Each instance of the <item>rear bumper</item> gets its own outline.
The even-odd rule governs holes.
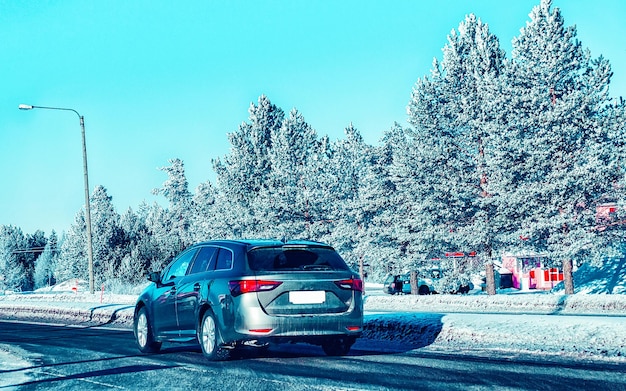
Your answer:
[[[225,330],[222,334],[225,343],[229,343],[250,340],[270,340],[276,342],[297,342],[320,343],[330,337],[350,337],[357,338],[362,334],[363,324],[362,297],[356,296],[347,311],[341,313],[317,314],[270,315],[263,311],[253,294],[248,297],[240,297],[241,301],[236,307],[232,330]]]

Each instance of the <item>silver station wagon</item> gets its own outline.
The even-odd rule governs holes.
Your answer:
[[[152,283],[139,295],[134,314],[134,333],[139,350],[146,353],[159,351],[163,342],[199,342],[204,356],[211,360],[226,359],[230,350],[243,346],[267,347],[269,343],[302,342],[321,346],[325,353],[333,356],[346,355],[363,330],[363,282],[331,246],[322,243],[306,241],[244,240],[202,241],[179,254],[161,273],[152,273],[147,277]]]

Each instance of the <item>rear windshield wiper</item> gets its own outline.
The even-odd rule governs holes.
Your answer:
[[[332,267],[328,265],[324,265],[318,264],[319,265],[313,264],[311,265],[303,265],[302,268],[304,270],[333,270],[333,268]]]

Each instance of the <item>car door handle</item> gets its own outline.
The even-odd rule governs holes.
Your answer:
[[[200,291],[200,285],[201,284],[198,283],[194,284],[193,289],[193,290],[197,292],[198,291]]]

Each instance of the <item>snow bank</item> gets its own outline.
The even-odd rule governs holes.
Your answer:
[[[367,296],[366,301],[366,308],[371,311],[395,311],[440,312],[444,313],[455,312],[500,313],[556,314],[615,315],[626,316],[626,295],[561,295],[537,293],[528,293],[490,296],[486,295],[435,295],[419,296],[415,295],[393,296]]]
[[[528,317],[510,314],[450,314],[444,315],[413,313],[400,316],[393,314],[374,314],[366,317],[364,337],[374,339],[400,342],[417,349],[423,348],[430,351],[452,351],[460,353],[501,354],[508,356],[520,354],[558,356],[586,360],[598,360],[614,362],[626,362],[626,319],[619,317],[594,317],[535,315]]]
[[[132,295],[108,294],[81,292],[76,293],[56,290],[49,293],[15,294],[0,297],[0,319],[4,318],[53,321],[57,322],[103,324],[116,324],[126,326],[132,325],[134,305],[138,296]]]

